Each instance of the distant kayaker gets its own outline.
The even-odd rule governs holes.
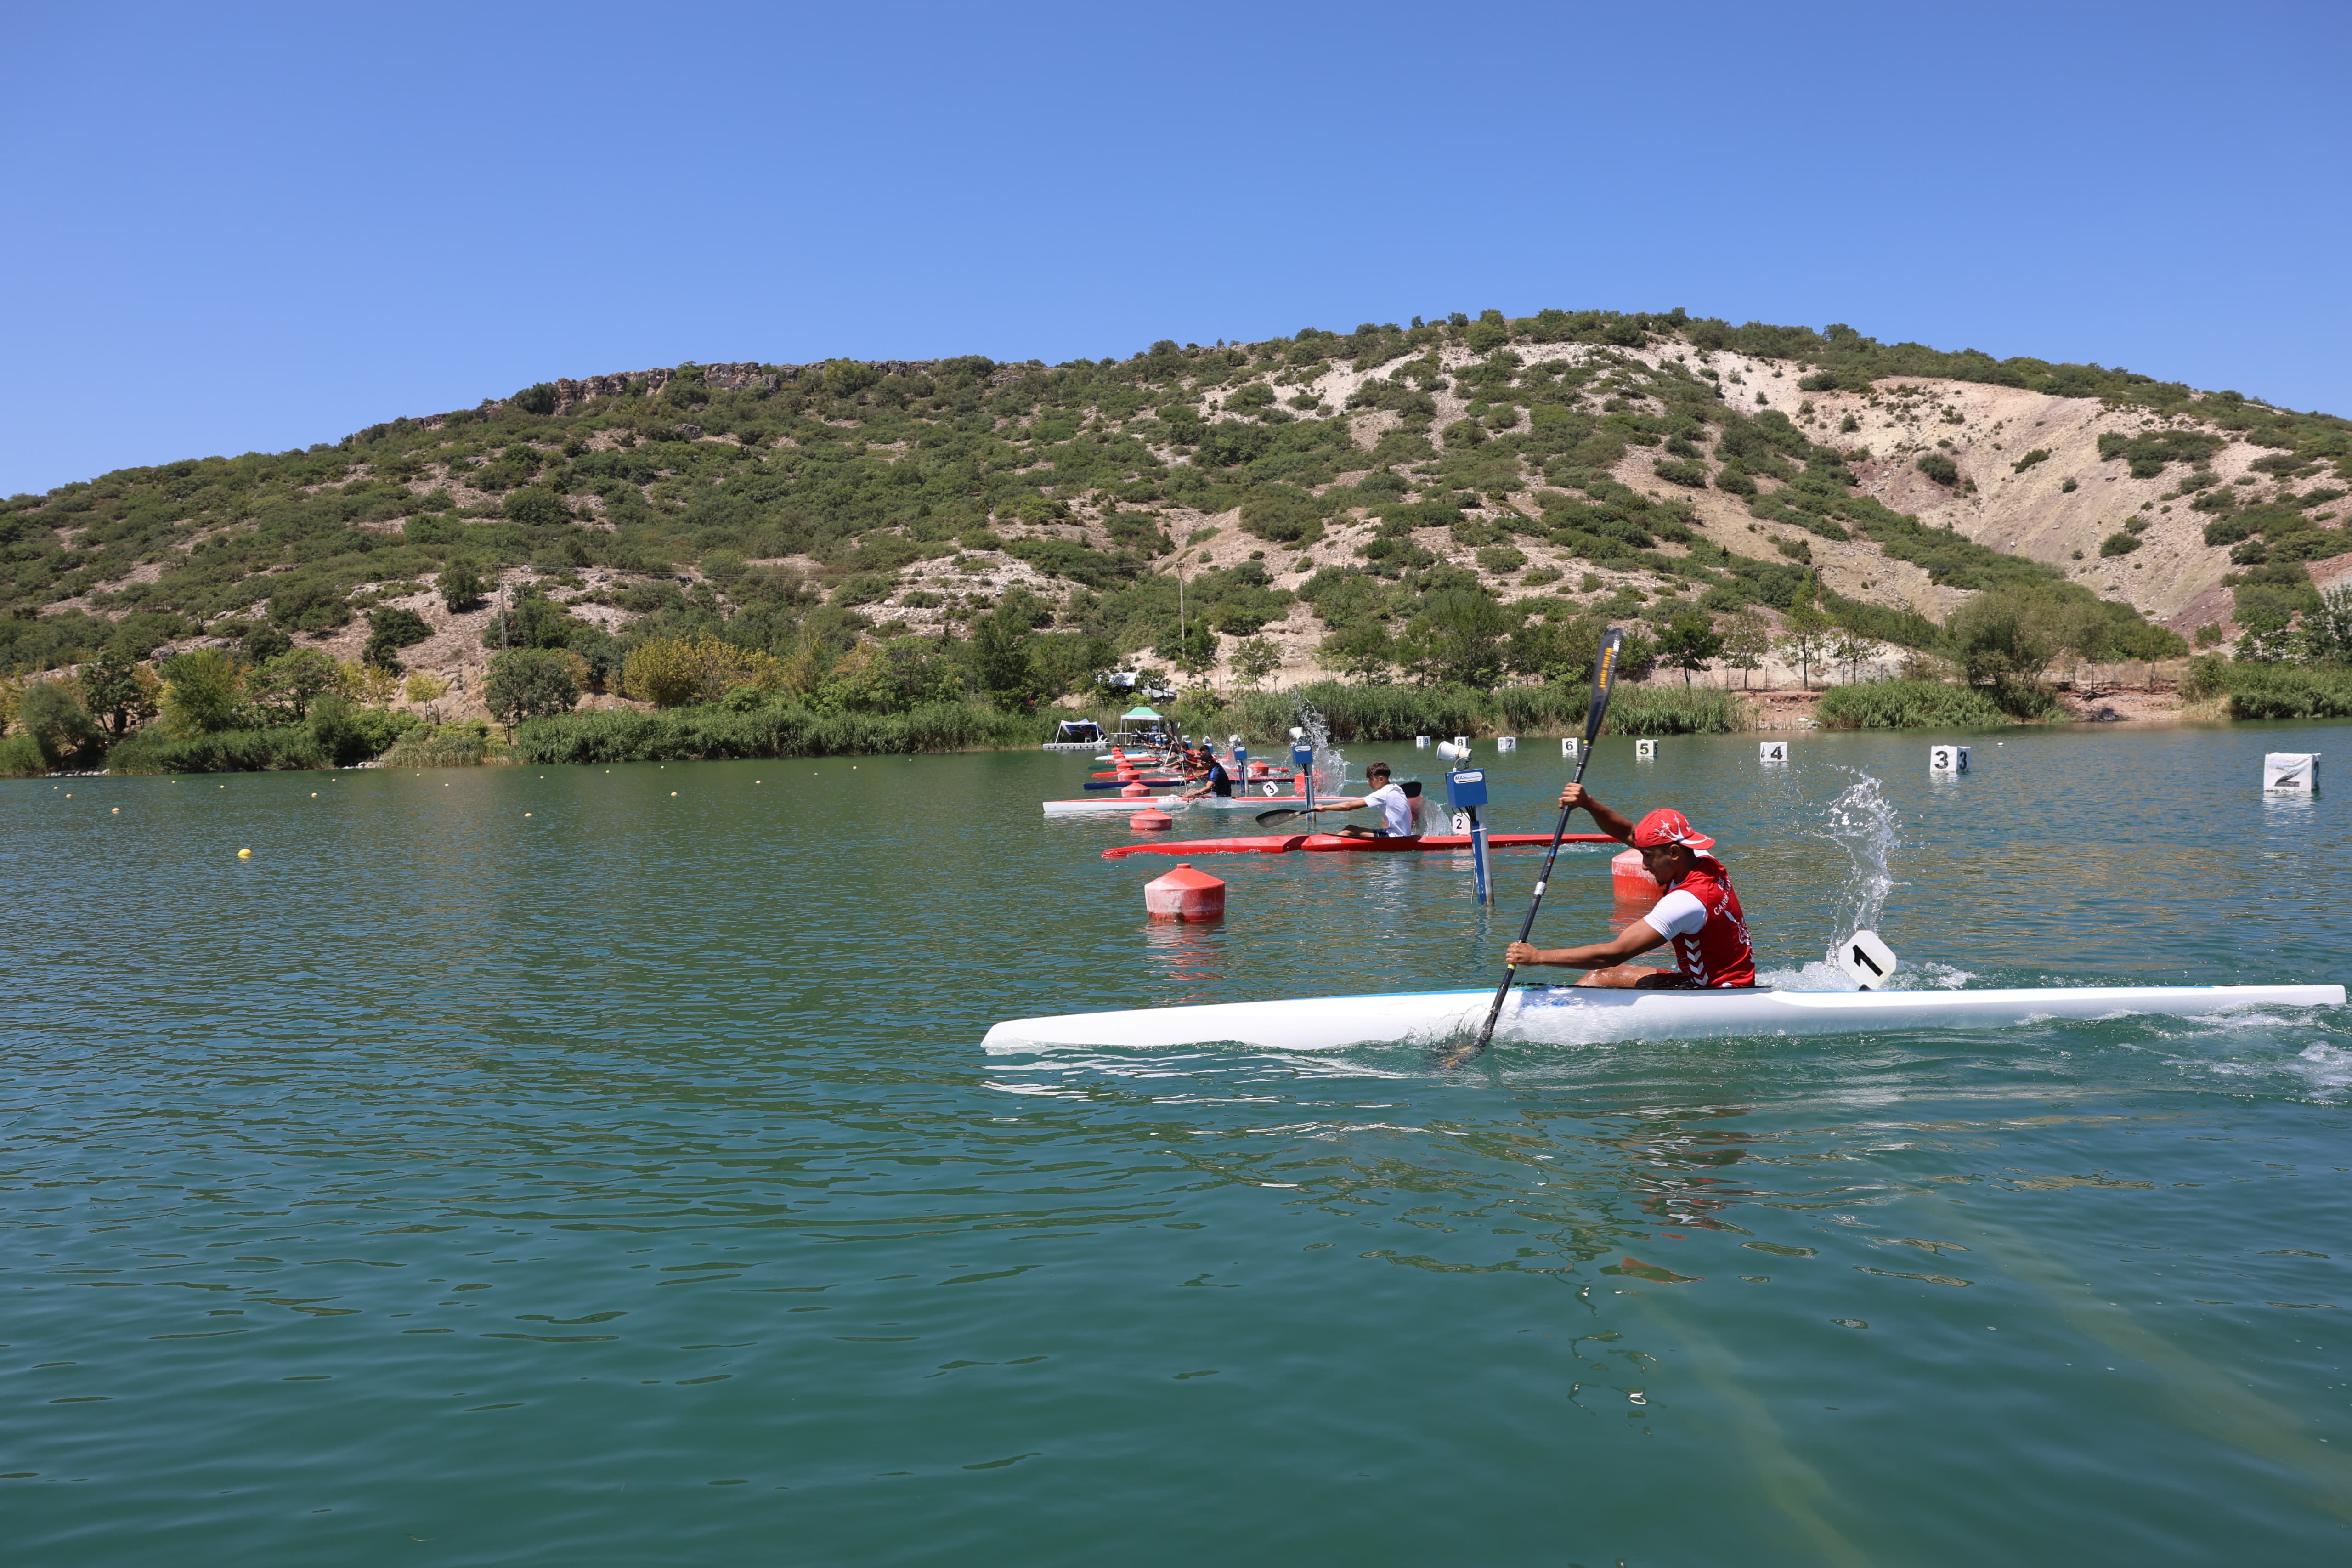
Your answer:
[[[1543,965],[1586,969],[1581,985],[1628,988],[1748,988],[1756,984],[1754,960],[1739,901],[1723,864],[1710,853],[1716,841],[1696,831],[1682,813],[1666,807],[1652,811],[1636,825],[1573,782],[1564,788],[1559,803],[1565,809],[1583,805],[1601,831],[1638,850],[1649,873],[1666,892],[1649,911],[1633,921],[1612,942],[1545,951],[1521,942],[1510,944],[1506,961],[1517,966]],[[1660,969],[1622,962],[1671,942],[1677,967]]]
[[[1230,798],[1234,793],[1234,780],[1212,749],[1200,754],[1206,770],[1206,775],[1200,786],[1187,792],[1182,798],[1193,800],[1206,795]]]
[[[1412,797],[1400,786],[1391,783],[1389,764],[1376,761],[1367,768],[1368,783],[1372,786],[1363,798],[1363,804],[1380,813],[1380,822],[1372,826],[1349,826],[1337,830],[1341,837],[1410,837],[1413,835],[1415,808]]]

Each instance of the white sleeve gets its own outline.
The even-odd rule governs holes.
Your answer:
[[[1706,911],[1699,900],[1687,890],[1677,889],[1665,894],[1655,906],[1640,918],[1662,935],[1668,937],[1696,935],[1706,922]]]

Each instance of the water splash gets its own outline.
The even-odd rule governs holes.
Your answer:
[[[1854,781],[1822,814],[1821,826],[1811,832],[1839,847],[1849,859],[1850,872],[1840,896],[1832,942],[1858,930],[1876,930],[1895,883],[1890,869],[1899,839],[1899,817],[1877,777],[1853,770],[1842,770],[1853,773]]]
[[[1311,703],[1301,700],[1295,709],[1298,728],[1304,731],[1306,741],[1314,750],[1313,780],[1315,793],[1319,796],[1337,796],[1346,793],[1348,764],[1344,754],[1331,745],[1328,721]]]

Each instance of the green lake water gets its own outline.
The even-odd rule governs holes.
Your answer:
[[[1475,984],[1495,974],[1541,855],[1498,855],[1501,903],[1481,912],[1458,856],[1213,858],[1231,910],[1218,926],[1150,927],[1139,888],[1171,861],[1101,859],[1125,823],[1040,819],[1092,764],[1037,754],[0,784],[7,990],[0,1022],[0,1528],[15,1564],[1665,1564],[2298,1563],[2352,1556],[2352,1021],[2341,1011],[2197,1022],[2142,1018],[1822,1039],[1502,1047],[1452,1073],[1405,1044],[1316,1058],[1233,1050],[984,1056],[995,1019],[1121,1005]],[[1876,922],[1923,985],[2345,980],[2352,972],[2347,792],[2265,799],[2260,753],[2315,749],[2352,768],[2352,728],[2318,726],[1981,735],[1968,778],[1930,780],[1927,736],[1796,736],[1791,766],[1760,769],[1755,736],[1665,741],[1654,763],[1606,741],[1587,782],[1612,805],[1679,805],[1722,842],[1767,970],[1790,981],[1891,877]],[[1609,931],[1606,855],[1564,857],[1538,937],[1559,944]],[[1500,829],[1548,828],[1557,742],[1488,762]],[[1355,746],[1356,767],[1382,755],[1435,780],[1427,752]],[[1192,815],[1184,837],[1254,830]]]

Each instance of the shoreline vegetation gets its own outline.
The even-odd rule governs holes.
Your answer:
[[[1090,717],[1112,729],[1119,707],[1009,710],[968,699],[928,703],[900,713],[828,710],[740,687],[719,701],[524,717],[506,738],[482,720],[438,726],[326,696],[299,722],[233,728],[175,737],[152,725],[131,733],[97,757],[67,750],[46,753],[34,732],[19,729],[0,741],[0,778],[101,771],[131,775],[300,770],[370,765],[412,769],[508,764],[548,765],[1034,749],[1066,718]],[[1328,681],[1273,693],[1186,694],[1159,705],[1171,725],[1188,733],[1239,733],[1262,742],[1281,735],[1310,708],[1339,744],[1410,742],[1416,735],[1543,738],[1577,731],[1590,691],[1580,681],[1501,688],[1374,686]],[[2071,721],[2049,689],[2037,684],[1997,688],[1901,677],[1831,687],[1818,693],[1811,726],[1820,730],[1988,730]],[[2352,671],[2237,664],[2207,657],[2191,662],[2178,692],[2204,717],[2248,721],[2352,719]],[[1622,736],[1720,734],[1759,729],[1763,700],[1784,694],[1635,683],[1619,687],[1604,732]]]

